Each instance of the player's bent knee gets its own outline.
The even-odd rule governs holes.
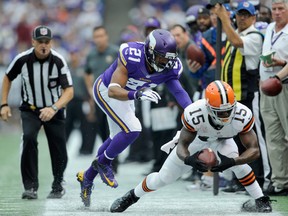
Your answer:
[[[240,165],[234,166],[230,168],[235,174],[237,178],[241,178],[245,176],[251,172],[252,168],[247,164],[242,164],[244,165]]]
[[[165,185],[170,184],[176,181],[178,177],[179,176],[175,175],[176,174],[168,170],[165,171],[163,168],[163,166],[160,173],[159,171],[159,177],[160,179]]]
[[[152,173],[148,175],[146,180],[147,184],[147,187],[152,190],[156,190],[166,185],[167,184],[163,181],[162,181],[158,172],[153,172],[155,173]]]

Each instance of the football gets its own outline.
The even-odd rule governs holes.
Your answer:
[[[191,44],[187,47],[186,52],[186,59],[190,59],[189,60],[198,62],[201,66],[204,65],[205,61],[205,55],[203,51],[196,45],[195,44]]]
[[[261,90],[265,95],[270,96],[275,96],[279,94],[282,90],[282,84],[280,80],[274,77],[270,78],[269,78],[261,83]]]
[[[203,162],[209,167],[207,168],[210,168],[217,165],[218,163],[217,158],[213,150],[209,148],[205,148],[205,150],[204,148],[198,156],[198,159]]]

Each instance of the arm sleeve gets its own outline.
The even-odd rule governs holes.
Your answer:
[[[170,92],[175,98],[180,106],[184,109],[189,105],[192,103],[192,102],[188,94],[183,88],[179,80],[173,79],[166,82],[166,84]]]
[[[61,67],[59,70],[60,70],[59,79],[60,84],[63,89],[67,88],[74,85],[73,84],[71,73],[67,64],[65,60],[64,59],[60,59],[62,60]]]
[[[20,58],[19,56],[21,56],[19,55],[17,56],[16,56],[10,64],[7,69],[6,74],[9,80],[12,81],[21,73],[21,71],[23,64],[26,59],[25,57]]]

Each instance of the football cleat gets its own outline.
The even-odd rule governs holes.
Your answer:
[[[242,207],[242,211],[247,212],[260,212],[265,213],[272,212],[271,201],[269,197],[268,196],[264,196],[254,200],[249,200],[244,203],[243,203]]]
[[[78,172],[76,176],[77,178],[77,180],[80,184],[81,189],[80,196],[82,200],[82,201],[86,207],[89,207],[91,202],[91,195],[93,187],[93,182],[90,181],[84,178],[86,177],[84,176],[85,172],[83,171],[80,172]]]
[[[58,199],[62,198],[62,195],[63,197],[65,193],[65,189],[63,188],[59,190],[53,189],[52,190],[47,197],[49,199]]]
[[[37,193],[37,191],[36,190],[32,188],[32,189],[25,190],[22,194],[22,199],[36,199],[38,198]]]
[[[111,165],[108,165],[100,164],[96,158],[92,163],[93,168],[98,172],[103,182],[107,185],[113,188],[115,188],[119,185],[118,184],[115,178],[113,173],[113,169]]]
[[[133,204],[137,202],[140,198],[135,196],[134,189],[132,189],[124,195],[124,196],[117,199],[113,202],[110,208],[110,212],[122,212],[124,211]]]

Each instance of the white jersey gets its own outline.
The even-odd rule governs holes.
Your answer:
[[[208,111],[206,105],[206,99],[201,99],[186,107],[182,116],[182,122],[184,127],[188,130],[192,132],[196,132],[199,139],[203,141],[214,141],[218,139],[228,139],[233,137],[240,133],[244,133],[249,131],[253,128],[254,122],[254,117],[250,109],[244,105],[237,102],[234,116],[230,124],[228,124],[222,127],[216,128],[211,123],[211,116],[209,120],[209,116]]]

